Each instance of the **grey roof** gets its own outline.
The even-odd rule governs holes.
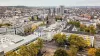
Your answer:
[[[36,40],[38,36],[34,35],[30,35],[26,37],[27,38],[22,41],[16,44],[14,44],[4,49],[4,51],[5,53],[12,50],[16,50],[19,46],[26,44],[27,44],[32,41]]]
[[[12,50],[16,50],[19,46],[30,43],[32,41],[36,40],[38,36],[39,35],[32,35],[34,34],[27,36],[26,37],[15,35],[0,35],[0,49],[1,53],[3,50],[4,52],[5,53]]]

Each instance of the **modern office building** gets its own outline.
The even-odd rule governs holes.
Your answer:
[[[58,15],[60,12],[60,8],[58,7],[55,9],[55,13]]]
[[[60,6],[60,14],[63,15],[64,13],[64,6]]]

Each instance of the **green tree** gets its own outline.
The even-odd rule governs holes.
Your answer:
[[[67,54],[66,50],[59,48],[61,49],[57,49],[54,53],[54,56],[68,56],[68,52]]]
[[[33,21],[33,18],[31,17],[27,18],[31,21]]]
[[[53,39],[54,39],[56,43],[58,43],[59,46],[64,45],[66,41],[66,35],[64,34],[59,33],[55,35],[54,35]]]
[[[90,34],[95,34],[96,32],[96,28],[92,25],[89,26]]]
[[[83,25],[81,23],[80,27],[80,31],[83,31],[91,34],[95,34],[96,32],[96,28],[92,25],[89,26]]]
[[[100,48],[96,49],[96,51],[95,56],[100,56]]]
[[[36,15],[35,17],[34,15],[34,20],[38,20],[38,15]]]
[[[84,48],[85,46],[86,48],[85,40],[81,37],[77,35],[73,34],[69,36],[71,37],[68,38],[68,40],[72,46],[74,46],[78,48],[79,48],[79,50]]]
[[[15,52],[11,51],[8,52],[4,55],[7,56],[21,56],[21,55]]]
[[[39,38],[38,37],[36,44],[36,46],[40,49],[42,49],[43,45],[43,40]]]
[[[79,50],[75,47],[71,46],[69,51],[69,53],[70,51],[69,56],[76,56],[78,51]]]
[[[81,22],[77,21],[74,23],[76,27],[80,27],[80,23]]]
[[[3,24],[0,24],[0,26],[1,28]]]
[[[33,56],[37,56],[37,55],[39,52],[39,50],[40,52],[43,46],[43,40],[39,38],[38,38],[36,42],[34,43],[29,44],[29,46],[28,47],[32,55]]]
[[[33,30],[31,27],[26,28],[24,30],[24,34],[27,35],[31,34]]]
[[[86,25],[82,24],[80,24],[80,31],[85,31]]]
[[[31,56],[31,55],[30,51],[28,47],[24,45],[25,46],[21,46],[18,52],[20,55],[25,56]]]
[[[9,23],[4,23],[6,24],[2,24],[5,26],[13,26]]]
[[[86,30],[84,31],[90,33],[90,29],[87,27],[83,30]]]
[[[32,54],[29,56],[37,56],[37,55],[39,51],[39,50],[36,44],[32,43],[28,46],[29,50],[29,52]]]
[[[80,22],[78,21],[72,21],[72,20],[67,23],[75,26],[78,27],[80,27]]]
[[[29,30],[30,32],[34,32],[38,27],[37,25],[32,25],[32,26]]]

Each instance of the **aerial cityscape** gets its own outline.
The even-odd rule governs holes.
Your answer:
[[[78,1],[73,0],[67,1],[69,0],[40,0],[42,1],[38,0],[0,0],[0,56],[100,56],[100,1],[98,0],[76,0]]]

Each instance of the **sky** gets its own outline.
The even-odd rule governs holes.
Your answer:
[[[23,6],[57,6],[61,5],[68,6],[100,6],[100,0],[0,0],[0,6],[16,6],[20,5]]]

